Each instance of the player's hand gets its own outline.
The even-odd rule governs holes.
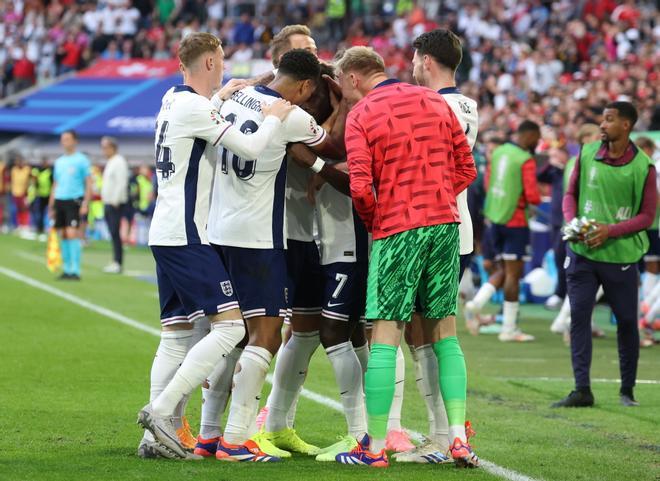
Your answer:
[[[261,109],[264,117],[270,115],[274,116],[278,118],[282,121],[284,121],[288,115],[288,114],[296,107],[289,102],[283,99],[279,99],[269,105],[264,103],[261,104]]]
[[[231,79],[214,95],[218,96],[223,101],[228,99],[237,91],[249,85],[247,80],[243,79]]]
[[[325,184],[325,180],[318,174],[314,174],[310,179],[308,183],[307,190],[307,200],[311,203],[309,204],[315,205],[315,198],[316,194],[321,188]]]
[[[323,79],[325,80],[328,85],[330,93],[331,102],[335,99],[337,103],[343,98],[341,86],[338,81],[328,75],[322,75]]]
[[[299,165],[303,168],[308,168],[312,166],[317,159],[317,155],[307,147],[303,144],[299,143],[292,143],[287,146],[287,152],[292,159]]]
[[[88,213],[88,206],[86,202],[82,202],[79,211],[79,215],[82,217],[86,216]]]
[[[48,219],[52,222],[54,222],[55,218],[55,211],[54,206],[50,205],[48,207]]]
[[[596,228],[585,236],[585,241],[586,245],[590,248],[596,248],[602,245],[606,242],[609,237],[609,226],[606,224],[602,224],[598,223],[595,224]]]

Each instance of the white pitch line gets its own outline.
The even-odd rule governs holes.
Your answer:
[[[8,277],[46,292],[84,308],[118,322],[158,337],[160,337],[160,330],[147,325],[116,312],[80,298],[32,278],[7,268],[0,266],[0,272]],[[486,471],[496,476],[512,481],[539,481],[539,480],[519,473],[480,458],[480,466]],[[342,405],[335,400],[315,392],[303,388],[300,396],[339,412],[343,411]],[[423,437],[419,432],[409,431],[411,435],[418,438]],[[267,375],[267,381],[272,384],[272,375]]]
[[[503,381],[533,381],[556,382],[573,382],[574,378],[554,377],[496,377],[495,379]],[[592,378],[590,382],[599,383],[607,383],[618,384],[622,381],[620,379]],[[660,385],[660,380],[651,380],[637,379],[635,382],[639,384]]]

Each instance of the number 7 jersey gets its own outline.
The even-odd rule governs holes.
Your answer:
[[[319,145],[324,141],[326,133],[309,114],[297,106],[287,117],[262,154],[256,159],[243,159],[225,147],[219,149],[212,195],[208,226],[208,239],[213,244],[246,248],[281,249],[286,248],[286,211],[285,207],[286,175],[286,147],[288,143],[302,142],[309,146]],[[231,98],[223,103],[220,110],[221,115],[246,134],[253,133],[258,129],[264,118],[260,107],[261,103],[269,104],[281,97],[278,93],[266,86],[246,87],[233,94]]]

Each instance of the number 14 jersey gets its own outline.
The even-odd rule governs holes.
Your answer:
[[[297,106],[287,117],[262,154],[256,159],[243,159],[224,147],[219,150],[213,186],[208,226],[208,238],[211,243],[224,246],[266,249],[286,249],[286,211],[285,207],[286,173],[286,147],[288,143],[302,142],[310,146],[318,145],[324,141],[326,133],[309,114]],[[224,102],[219,110],[223,118],[231,122],[245,134],[253,133],[258,129],[264,118],[260,107],[261,103],[269,104],[281,97],[276,91],[264,86],[245,88],[233,94],[231,98]]]

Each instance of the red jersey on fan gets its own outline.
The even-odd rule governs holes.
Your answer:
[[[456,195],[466,188],[477,176],[471,151],[460,124],[445,100],[435,91],[390,79],[379,84],[352,108],[348,116],[345,136],[352,197],[357,211],[374,238],[378,239],[420,227],[460,222],[456,202]]]

